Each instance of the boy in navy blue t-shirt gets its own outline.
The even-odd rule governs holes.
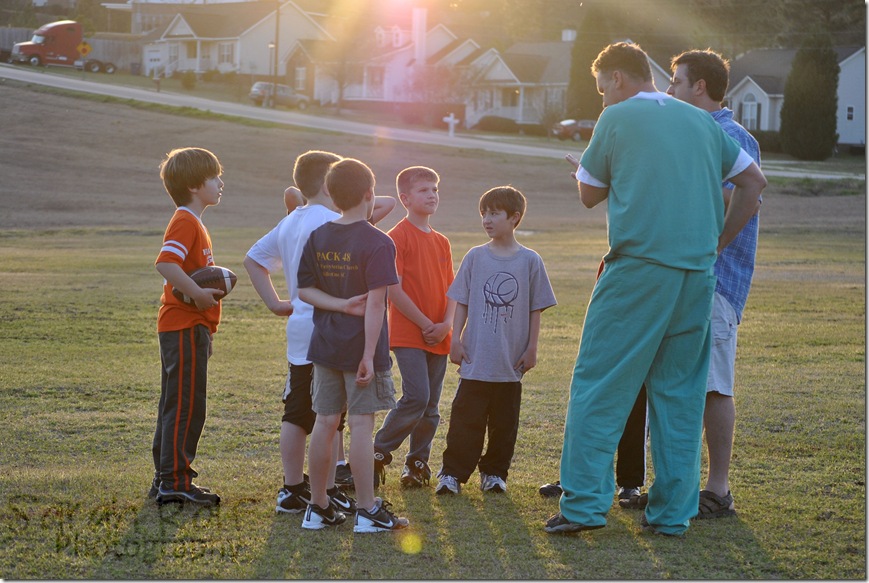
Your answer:
[[[312,407],[317,415],[309,446],[309,468],[312,502],[307,508],[302,528],[318,529],[343,523],[347,516],[330,507],[326,486],[333,444],[342,412],[347,411],[351,437],[350,463],[354,470],[357,504],[354,532],[376,532],[405,528],[409,522],[389,511],[389,502],[374,497],[373,480],[374,460],[372,439],[376,412],[395,408],[395,390],[392,382],[386,319],[386,287],[398,283],[395,261],[395,246],[388,236],[369,223],[374,205],[374,173],[363,163],[352,158],[333,163],[326,176],[326,187],[342,216],[312,231],[304,248],[298,270],[299,298],[315,307],[308,358],[314,365]],[[344,299],[367,293],[365,313],[362,317],[343,312]]]

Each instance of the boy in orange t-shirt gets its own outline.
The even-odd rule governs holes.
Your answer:
[[[221,313],[221,290],[200,287],[187,275],[200,268],[214,265],[211,238],[200,218],[204,210],[220,202],[223,187],[221,163],[213,153],[201,148],[182,148],[171,151],[160,165],[160,173],[164,186],[177,208],[166,229],[161,250],[156,261],[156,269],[164,278],[163,290],[157,323],[162,369],[162,381],[156,428],[152,448],[156,473],[148,497],[155,497],[158,504],[170,502],[189,502],[205,506],[218,505],[221,497],[206,488],[199,487],[191,481],[197,474],[191,467],[205,421],[207,362],[212,352],[212,336],[217,330]],[[186,304],[172,294],[174,287],[193,300],[194,304]]]
[[[389,312],[389,344],[395,355],[402,377],[402,396],[394,409],[388,413],[374,440],[375,486],[385,482],[385,466],[391,462],[393,453],[409,435],[410,440],[408,453],[400,480],[402,487],[418,487],[427,484],[432,476],[428,464],[432,441],[439,423],[439,403],[450,347],[452,322],[456,304],[445,295],[454,277],[450,241],[430,226],[430,218],[437,210],[439,201],[438,190],[439,176],[434,170],[419,165],[402,170],[395,180],[400,201],[407,210],[407,216],[388,232],[396,246],[396,266],[400,282],[388,288]]]

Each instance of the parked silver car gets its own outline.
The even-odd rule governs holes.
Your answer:
[[[297,93],[290,87],[286,85],[278,84],[276,94],[274,94],[275,104],[279,106],[290,107],[296,107],[301,110],[305,109],[309,104],[309,100],[307,96]],[[255,82],[250,90],[249,97],[256,105],[261,106],[265,100],[272,98],[274,84],[267,82]]]

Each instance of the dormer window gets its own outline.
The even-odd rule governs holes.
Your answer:
[[[375,32],[376,38],[376,43],[378,47],[383,47],[386,43],[386,37],[385,33],[382,28],[377,28]]]
[[[393,27],[392,32],[392,44],[395,48],[401,46],[402,37],[401,30],[397,27]]]

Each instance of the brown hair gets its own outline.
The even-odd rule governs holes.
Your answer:
[[[336,207],[341,210],[347,210],[356,206],[362,201],[366,193],[374,189],[375,177],[371,169],[361,161],[350,158],[345,158],[331,164],[325,179],[328,191]]]
[[[325,181],[325,177],[330,165],[342,159],[339,155],[327,151],[311,150],[297,156],[293,171],[293,180],[295,185],[301,192],[305,199],[313,198],[319,193]]]
[[[695,50],[686,51],[672,58],[670,67],[673,72],[680,65],[686,65],[688,80],[692,86],[701,79],[705,81],[707,93],[712,100],[719,102],[723,101],[729,82],[729,61],[711,49]]]
[[[432,169],[424,166],[413,166],[404,169],[396,176],[396,188],[398,193],[408,193],[416,182],[423,181],[429,181],[438,183],[440,179],[439,175]]]
[[[646,53],[635,43],[618,42],[605,47],[598,55],[591,67],[592,74],[596,76],[600,72],[611,72],[617,70],[637,79],[647,82],[652,80],[651,67]]]
[[[186,147],[171,150],[160,164],[160,174],[164,187],[177,206],[187,205],[193,199],[190,190],[200,187],[209,179],[222,174],[223,169],[217,157],[210,151],[202,148],[192,147]]]
[[[502,210],[506,212],[508,217],[518,212],[519,218],[516,224],[517,228],[523,217],[526,209],[526,198],[520,191],[511,186],[499,186],[489,190],[482,195],[479,202],[479,207],[481,214],[487,210]]]

